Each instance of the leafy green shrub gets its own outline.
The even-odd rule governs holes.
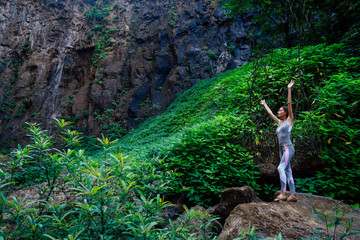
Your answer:
[[[113,139],[119,138],[123,136],[127,133],[127,130],[121,125],[123,124],[119,124],[112,122],[110,122],[107,129],[103,129],[106,130],[106,135]]]
[[[94,12],[94,17],[97,21],[101,21],[102,20],[107,16],[107,12],[104,12],[100,10]]]
[[[181,141],[169,149],[167,153],[168,157],[169,168],[180,174],[177,179],[185,186],[189,188],[188,196],[190,200],[202,205],[211,203],[221,190],[228,187],[248,185],[257,190],[259,186],[256,182],[259,173],[256,170],[256,166],[253,161],[253,156],[240,143],[251,133],[245,124],[248,119],[236,117],[215,117],[214,119],[203,124],[199,124],[185,131],[182,136]]]
[[[324,86],[317,90],[317,94],[315,100],[316,107],[314,111],[305,111],[300,114],[304,119],[300,126],[307,129],[308,133],[319,138],[322,144],[319,145],[320,157],[326,164],[324,169],[316,174],[317,178],[317,190],[333,198],[341,199],[345,195],[354,200],[359,198],[360,189],[356,183],[360,180],[360,174],[358,170],[360,166],[359,156],[360,152],[359,148],[360,142],[356,136],[360,133],[359,127],[360,123],[358,106],[360,94],[360,74],[352,74],[346,73],[338,73],[333,75],[323,82]]]
[[[96,1],[96,2],[95,6],[94,6],[85,12],[85,16],[89,19],[99,21],[101,21],[111,13],[111,7],[110,9],[109,1],[105,0],[99,0],[101,1]]]
[[[108,35],[115,33],[119,31],[117,28],[111,28],[107,30],[106,33],[106,34],[110,34]]]
[[[227,50],[232,54],[236,53],[235,52],[235,46],[231,45],[232,46],[227,46]]]
[[[318,182],[316,177],[310,177],[306,178],[297,178],[296,181],[296,186],[299,192],[301,192],[309,194],[318,194]]]
[[[31,43],[30,42],[26,42],[22,45],[22,49],[26,52],[28,51]]]
[[[105,57],[106,55],[105,51],[111,46],[111,37],[110,37],[113,32],[111,31],[107,31],[104,36],[103,36],[97,41],[95,45],[95,49],[94,54],[92,58],[92,62],[94,66],[97,66],[99,60]]]
[[[218,56],[211,50],[207,50],[209,51],[207,52],[209,57],[214,60],[217,60]]]
[[[174,27],[175,26],[177,22],[179,17],[176,11],[176,6],[172,3],[169,4],[169,9],[167,13],[168,20],[168,24],[170,27]]]
[[[109,118],[113,115],[114,111],[114,109],[107,109],[106,111],[105,109],[103,116],[105,119]]]
[[[324,230],[325,234],[313,232],[313,236],[310,236],[310,240],[325,239],[333,240],[338,239],[344,239],[349,236],[355,235],[359,235],[360,231],[355,231],[351,230],[353,226],[353,217],[349,221],[345,221],[344,217],[350,214],[350,211],[343,205],[339,203],[335,207],[335,211],[331,212],[326,212],[320,213],[313,207],[314,214],[311,216],[317,216],[324,224],[326,228],[319,228],[315,230],[319,231]],[[338,227],[344,226],[345,230],[340,232]],[[303,237],[302,240],[306,240]]]
[[[91,28],[93,29],[91,30],[96,31],[100,31],[105,27],[102,25],[97,25]]]
[[[190,228],[203,234],[204,239],[208,239],[213,234],[208,230],[216,218],[208,214],[186,209],[186,213],[176,222],[169,221],[163,217],[163,211],[172,205],[158,194],[165,189],[171,175],[155,169],[154,160],[151,164],[132,161],[119,152],[110,153],[116,142],[104,137],[97,139],[105,154],[100,159],[93,159],[86,156],[84,150],[73,150],[73,143],[78,143],[79,135],[68,135],[68,129],[70,122],[55,119],[54,121],[60,129],[60,134],[64,142],[64,148],[60,150],[53,148],[55,136],[50,135],[48,131],[40,129],[39,124],[27,124],[28,134],[32,140],[31,144],[12,152],[13,159],[7,171],[0,170],[0,208],[1,212],[0,225],[0,237],[7,239],[17,239],[21,238],[32,239],[99,239],[99,235],[104,239],[137,239],[141,238],[154,239],[192,239]],[[40,191],[40,197],[31,202],[25,197],[21,199],[17,197],[6,197],[3,188],[17,180],[16,175],[32,168],[36,171],[38,181],[36,186]],[[202,220],[200,225],[196,227],[190,224],[190,220],[195,218]],[[164,161],[158,160],[155,165],[164,169]],[[59,192],[67,198],[58,199]]]

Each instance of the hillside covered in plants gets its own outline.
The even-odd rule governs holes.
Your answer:
[[[157,6],[166,12],[166,30],[159,31],[159,54],[147,60],[147,68],[138,58],[120,68],[132,78],[130,87],[115,85],[115,58],[125,60],[117,55],[120,43],[106,42],[107,51],[100,51],[98,47],[105,38],[120,31],[116,37],[135,37],[122,47],[129,50],[129,56],[142,49],[152,38],[142,42],[133,31],[126,28],[113,32],[105,27],[101,35],[95,35],[101,26],[95,26],[87,44],[96,43],[94,48],[83,47],[79,50],[61,53],[55,62],[50,80],[59,80],[56,91],[43,93],[32,97],[33,102],[22,101],[25,115],[15,121],[12,116],[20,111],[12,93],[21,94],[18,88],[27,76],[34,81],[35,77],[26,70],[30,60],[25,60],[13,70],[4,62],[6,76],[15,76],[2,97],[2,115],[8,116],[1,124],[19,123],[14,129],[25,136],[17,145],[0,156],[0,238],[13,239],[217,239],[228,222],[211,210],[218,207],[224,189],[249,186],[253,193],[254,202],[272,202],[274,194],[280,187],[278,172],[279,154],[276,130],[277,126],[260,103],[263,98],[275,114],[287,101],[287,85],[293,79],[292,104],[295,116],[291,137],[296,152],[291,162],[297,193],[307,197],[319,195],[340,206],[333,212],[320,213],[313,207],[314,213],[325,225],[324,229],[307,229],[297,235],[306,239],[353,239],[360,233],[359,216],[346,218],[347,214],[358,214],[360,194],[360,62],[358,34],[360,25],[356,10],[360,5],[351,1],[328,1],[326,6],[311,2],[304,11],[306,0],[293,3],[230,0],[222,2],[230,15],[216,15],[222,11],[215,1],[200,1],[197,6],[212,8],[215,19],[227,19],[218,28],[238,26],[231,14],[245,14],[253,22],[244,24],[253,30],[246,34],[252,44],[252,58],[246,53],[246,61],[239,63],[242,42],[237,37],[231,38],[235,45],[217,47],[218,51],[229,52],[226,64],[209,48],[197,48],[200,58],[194,57],[192,43],[170,37],[165,32],[174,29],[173,36],[190,36],[194,39],[202,39],[201,30],[181,35],[179,22],[191,17],[192,10],[178,2],[189,14],[179,18],[174,3]],[[131,19],[139,13],[139,6],[132,1],[116,5],[118,1],[100,0],[74,4],[84,10],[90,25],[104,21],[110,25]],[[70,102],[60,112],[73,111],[77,118],[55,114],[59,102],[55,93]],[[192,80],[177,88],[172,78],[183,66],[186,71],[178,80],[192,75]],[[256,239],[255,227],[249,223],[249,230],[241,229],[235,239]],[[74,74],[89,85],[88,92],[72,85],[70,79]],[[292,233],[271,229],[273,239],[294,239]],[[69,11],[69,0],[47,5],[37,3],[35,7],[60,9],[59,4]],[[186,63],[175,60],[183,41],[189,58]],[[45,99],[44,108],[38,113],[28,114],[38,98]],[[144,72],[150,73],[153,85],[148,81],[142,82],[135,77]],[[145,116],[142,111],[146,112],[165,99],[162,109]],[[35,56],[34,45],[24,45],[25,56]],[[270,203],[286,212],[291,203]],[[93,65],[83,68],[77,66],[81,61],[77,54]],[[226,71],[227,67],[215,72],[215,62],[234,69]],[[160,29],[153,26],[144,30],[150,35]],[[274,23],[264,24],[265,19],[278,15]],[[88,126],[94,126],[96,135],[89,135]],[[201,19],[209,18],[215,21],[208,10]],[[143,22],[132,22],[131,30],[136,26],[143,26]],[[81,106],[84,95],[89,106]],[[9,115],[12,101],[16,111]],[[123,18],[109,21],[119,13]],[[165,59],[172,63],[164,70]],[[101,109],[95,114],[92,107]],[[153,11],[151,18],[158,19]],[[71,87],[71,97],[66,87]],[[313,236],[308,236],[309,231],[314,231]],[[8,86],[5,79],[1,86]],[[330,23],[334,27],[326,31]],[[196,69],[203,69],[199,75]]]
[[[199,83],[176,100],[165,113],[147,121],[140,127],[121,139],[116,146],[133,158],[141,159],[164,158],[169,168],[180,174],[178,182],[188,187],[193,200],[208,201],[222,189],[236,185],[248,185],[257,190],[267,191],[274,186],[269,178],[274,175],[268,170],[277,167],[279,157],[276,150],[276,126],[258,102],[265,98],[275,113],[286,101],[287,94],[286,85],[292,79],[297,79],[294,92],[295,123],[292,137],[296,150],[294,161],[294,169],[298,176],[298,191],[320,194],[351,202],[358,201],[360,192],[357,185],[359,178],[359,107],[359,57],[351,57],[343,44],[323,45],[302,48],[300,59],[298,49],[278,49],[256,62],[250,63],[240,68]]]
[[[76,236],[89,239],[95,231],[106,236],[128,237],[133,236],[186,236],[186,218],[196,217],[197,212],[188,212],[181,222],[171,223],[165,228],[158,227],[162,220],[161,213],[168,205],[162,197],[168,197],[176,193],[185,192],[189,202],[205,205],[215,204],[222,189],[234,186],[250,185],[264,201],[279,186],[271,178],[277,179],[272,172],[278,161],[275,144],[274,125],[259,104],[259,99],[265,98],[275,111],[285,100],[286,92],[285,88],[290,79],[297,79],[294,92],[294,104],[296,118],[293,131],[293,141],[297,151],[294,160],[294,176],[299,192],[324,195],[358,205],[359,193],[359,140],[358,135],[360,124],[358,102],[360,98],[359,57],[350,56],[344,44],[322,45],[303,47],[299,61],[299,49],[277,49],[263,58],[235,70],[229,71],[214,78],[202,81],[179,97],[164,114],[151,118],[120,140],[112,140],[105,137],[97,139],[102,150],[88,154],[77,146],[81,134],[67,128],[70,123],[63,120],[54,121],[60,130],[57,134],[62,138],[64,151],[54,151],[54,140],[61,142],[60,138],[51,138],[50,133],[34,123],[27,126],[28,134],[34,143],[13,151],[11,164],[3,172],[3,188],[7,189],[12,182],[39,186],[38,198],[29,203],[25,199],[2,197],[1,205],[5,215],[2,222],[18,224],[11,232],[12,237],[27,236]],[[301,78],[297,77],[300,69],[303,74]],[[209,223],[214,219],[205,217]]]

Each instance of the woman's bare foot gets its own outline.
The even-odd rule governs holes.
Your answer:
[[[295,194],[291,194],[287,199],[288,202],[297,202],[297,198]]]
[[[286,201],[288,199],[286,195],[287,194],[283,192],[279,194],[274,200],[276,202],[281,201],[279,200]]]

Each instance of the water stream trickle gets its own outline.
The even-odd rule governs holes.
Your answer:
[[[51,78],[49,84],[48,91],[45,96],[45,113],[48,119],[46,120],[52,120],[48,118],[50,118],[55,117],[56,113],[56,108],[58,101],[60,93],[59,88],[59,86],[61,82],[65,62],[66,52],[65,48],[58,48],[59,54],[59,56],[58,61],[56,65],[55,70],[51,76]]]

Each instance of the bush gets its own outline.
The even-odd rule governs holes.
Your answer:
[[[331,76],[323,82],[324,86],[316,91],[317,92],[314,104],[316,107],[314,111],[304,111],[300,115],[304,120],[301,122],[299,127],[307,129],[307,137],[320,142],[319,147],[319,156],[325,163],[325,168],[316,174],[318,191],[333,198],[340,199],[346,194],[349,201],[359,199],[360,195],[360,189],[357,183],[360,181],[360,173],[358,170],[360,167],[360,162],[359,158],[360,152],[359,148],[360,144],[360,140],[356,137],[359,133],[360,121],[358,117],[360,113],[358,106],[360,97],[360,75],[345,72],[335,74]]]
[[[121,125],[123,124],[119,124],[112,122],[109,123],[109,127],[106,132],[106,133],[109,137],[114,139],[119,138],[123,136],[127,133],[127,130]]]
[[[168,188],[167,184],[171,179],[171,175],[156,169],[155,165],[131,160],[118,152],[110,153],[116,142],[104,137],[96,139],[105,153],[102,158],[96,159],[87,157],[84,150],[75,150],[67,147],[78,141],[67,134],[70,123],[63,120],[54,120],[61,131],[61,135],[64,140],[65,148],[57,151],[53,146],[55,136],[51,136],[48,131],[41,129],[38,124],[28,124],[28,132],[33,143],[12,152],[13,159],[6,172],[0,169],[0,208],[2,214],[0,220],[0,237],[6,239],[99,239],[99,235],[104,239],[192,239],[191,229],[203,234],[205,238],[209,239],[213,233],[209,231],[212,223],[216,218],[206,212],[202,213],[185,208],[186,212],[184,216],[173,222],[164,218],[164,210],[172,205],[166,201],[158,194]],[[30,203],[27,198],[11,197],[6,197],[3,188],[17,180],[17,175],[32,169],[37,176],[38,181],[36,186],[40,191],[40,196]],[[199,218],[202,223],[197,227],[190,225],[190,219]],[[162,168],[163,162],[157,161],[157,165]],[[59,200],[58,194],[67,197]]]
[[[100,31],[105,27],[102,25],[97,25],[91,28],[93,29],[91,30],[96,31]]]
[[[235,52],[235,48],[236,50],[235,46],[231,45],[232,46],[227,46],[228,51],[232,54],[236,53]]]
[[[211,203],[215,203],[222,189],[230,187],[247,185],[257,190],[259,186],[256,182],[258,175],[252,156],[247,149],[243,147],[240,143],[251,134],[251,130],[246,127],[247,119],[236,117],[215,117],[214,119],[205,123],[197,125],[184,132],[180,142],[176,144],[168,150],[167,154],[169,157],[167,160],[170,169],[178,173],[178,181],[188,188],[188,194],[189,200],[201,205],[207,205]]]
[[[217,60],[218,56],[213,52],[214,51],[208,50],[208,56],[213,60]]]

